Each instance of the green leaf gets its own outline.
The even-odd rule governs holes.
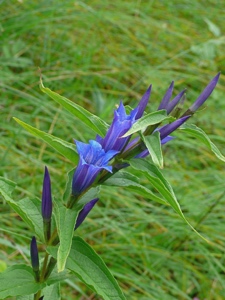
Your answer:
[[[0,191],[4,199],[5,198],[10,197],[16,186],[16,183],[13,182],[3,177],[0,177]]]
[[[23,295],[25,296],[20,296],[16,297],[16,300],[33,300],[34,296],[32,295]]]
[[[142,139],[146,146],[149,152],[154,163],[155,164],[160,168],[162,169],[163,167],[163,157],[162,153],[161,144],[160,133],[157,131],[152,134],[153,135],[146,136],[142,135]]]
[[[146,160],[142,159],[134,159],[130,161],[130,165],[135,169],[142,173],[148,179],[150,183],[164,198],[167,202],[177,213],[201,238],[208,242],[205,238],[198,233],[187,220],[183,214],[181,210],[180,206],[178,202],[171,186],[157,167],[153,164]]]
[[[169,205],[166,201],[161,198],[157,196],[151,191],[139,183],[139,178],[127,172],[118,172],[111,177],[107,180],[105,181],[103,185],[110,186],[128,187],[128,189],[133,191],[139,195],[165,205]]]
[[[56,102],[61,105],[72,114],[77,117],[77,118],[83,122],[96,133],[100,135],[105,135],[106,131],[107,131],[108,125],[101,119],[95,115],[86,110],[82,107],[78,105],[64,97],[52,91],[48,88],[45,88],[41,80],[40,85],[40,89],[49,96]]]
[[[60,284],[58,283],[50,286],[45,287],[43,290],[44,300],[59,300],[61,299],[60,294]],[[31,299],[33,300],[33,298]]]
[[[75,145],[71,143],[69,143],[59,138],[47,133],[40,130],[28,124],[27,124],[20,120],[14,117],[14,120],[27,130],[29,132],[36,137],[40,138],[41,139],[69,160],[74,163],[77,164],[78,160],[78,155],[75,150]]]
[[[7,202],[12,208],[27,224],[37,235],[42,241],[43,239],[43,225],[41,213],[41,204],[40,200],[35,198],[33,199],[25,198],[19,201],[15,201],[10,197],[12,189],[13,189],[13,183],[1,177],[0,178],[0,192],[4,198]]]
[[[67,203],[67,202],[71,195],[72,187],[73,173],[74,175],[75,168],[71,169],[67,174],[67,178],[65,190],[63,196],[63,202],[66,203]]]
[[[151,113],[148,114],[137,120],[138,121],[134,123],[130,130],[123,135],[123,137],[129,136],[130,135],[141,130],[146,129],[146,127],[160,123],[165,120],[174,120],[174,118],[170,116],[168,116],[166,110],[161,110]]]
[[[66,267],[74,273],[78,277],[88,286],[93,290],[105,300],[124,300],[125,298],[118,284],[106,266],[103,261],[93,249],[81,238],[76,236],[74,237],[70,253],[68,257]],[[56,249],[53,247],[48,247],[48,251],[52,256],[56,256]]]
[[[29,267],[25,265],[16,265],[9,268],[4,272],[0,274],[0,299],[4,299],[10,297],[18,296],[23,295],[27,295],[34,294],[45,286],[45,283],[39,283],[35,282],[32,269]]]
[[[57,258],[57,266],[58,272],[62,272],[65,268],[66,263],[70,250],[72,242],[73,235],[74,233],[75,223],[78,215],[78,211],[74,209],[69,209],[65,207],[62,203],[58,201],[54,201],[54,205],[55,209],[54,210],[59,237],[60,243],[60,245],[58,249]]]
[[[201,142],[210,150],[215,154],[217,158],[218,158],[222,161],[225,162],[225,158],[221,153],[217,147],[215,145],[209,138],[205,132],[194,124],[188,125],[190,124],[184,124],[180,129],[185,132],[186,132],[196,138]]]

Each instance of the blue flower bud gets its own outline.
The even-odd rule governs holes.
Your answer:
[[[30,248],[31,264],[34,271],[39,271],[39,258],[37,245],[36,240],[37,239],[33,236],[31,241]]]
[[[87,203],[79,213],[76,221],[75,230],[82,224],[84,220],[92,209],[99,199],[97,198],[94,199]]]
[[[45,167],[45,171],[43,183],[42,198],[42,216],[44,221],[49,222],[50,222],[52,214],[52,202],[51,189],[51,185],[50,176],[47,167]]]

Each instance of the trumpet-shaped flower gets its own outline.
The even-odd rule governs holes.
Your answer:
[[[107,170],[108,172],[112,172],[112,166],[108,165],[109,161],[119,152],[114,150],[105,151],[101,145],[96,141],[90,139],[89,144],[86,144],[75,140],[77,146],[77,150],[80,158],[78,165],[74,173],[72,185],[72,194],[76,196],[83,192],[87,188],[94,182],[97,176],[101,170]]]
[[[137,107],[128,114],[127,114],[124,106],[122,102],[120,102],[118,109],[114,111],[114,118],[112,123],[104,138],[97,136],[96,139],[102,146],[102,147],[105,151],[112,150],[121,151],[127,143],[129,141],[130,137],[126,137],[122,138],[122,137],[131,127],[135,122],[138,119],[142,116],[147,105],[150,96],[151,90],[151,86],[150,86],[140,101]]]

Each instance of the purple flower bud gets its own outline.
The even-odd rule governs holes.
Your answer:
[[[169,104],[168,104],[166,109],[168,114],[171,114],[169,113],[173,111],[173,110],[180,101],[182,98],[186,90],[186,89],[184,90],[177,95],[174,99],[169,102]]]
[[[165,109],[166,109],[170,99],[171,98],[174,86],[174,81],[172,81],[172,82],[164,96],[158,108],[158,110]]]
[[[30,246],[30,251],[31,261],[32,267],[34,271],[38,271],[39,269],[39,261],[38,250],[36,240],[36,239],[33,235]]]
[[[197,99],[192,105],[189,109],[192,113],[196,111],[200,106],[204,104],[204,103],[211,94],[216,86],[220,76],[220,71],[212,80],[203,91]]]
[[[141,99],[137,107],[137,109],[138,109],[136,114],[135,119],[136,120],[140,118],[141,118],[148,103],[150,97],[152,85],[151,84]]]
[[[51,185],[50,176],[47,167],[45,167],[45,171],[43,183],[42,198],[42,214],[43,220],[48,222],[51,220],[52,212],[52,202],[51,189]]]
[[[93,183],[100,171],[104,169],[108,171],[108,172],[112,172],[112,166],[108,165],[109,161],[119,152],[114,150],[110,150],[106,152],[100,144],[96,141],[90,139],[89,144],[86,144],[75,140],[77,146],[77,150],[80,158],[78,165],[74,173],[72,185],[72,194],[75,196],[81,193]]]
[[[190,119],[190,114],[189,116],[185,116],[171,123],[164,126],[159,129],[160,135],[161,140],[163,140],[170,134],[183,124],[189,117]]]
[[[84,220],[92,209],[99,199],[100,198],[96,198],[92,200],[86,204],[85,205],[81,211],[80,211],[76,221],[75,229],[73,230],[75,230],[82,224]]]

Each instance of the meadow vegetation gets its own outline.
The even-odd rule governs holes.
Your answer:
[[[225,34],[225,13],[223,1],[178,1],[116,0],[58,1],[54,0],[44,1],[9,0],[0,2],[0,80],[1,98],[0,175],[18,183],[13,199],[41,195],[44,166],[47,165],[51,173],[53,195],[60,197],[63,193],[66,175],[73,165],[41,141],[33,137],[17,124],[11,117],[16,117],[31,125],[71,142],[73,138],[84,142],[94,138],[93,133],[39,90],[39,67],[42,73],[45,86],[83,106],[107,121],[112,118],[113,110],[122,98],[127,105],[134,106],[151,83],[153,88],[148,110],[153,112],[173,79],[176,93],[187,87],[186,107],[195,100],[203,88],[218,72],[222,72],[219,83],[204,107],[189,122],[202,127],[225,156],[225,135]],[[178,130],[176,139],[164,146],[165,164],[163,172],[173,187],[185,216],[196,229],[209,240],[209,245],[197,236],[179,217],[171,208],[158,204],[127,189],[102,187],[100,201],[77,232],[83,238],[90,243],[101,256],[118,281],[127,299],[156,300],[191,299],[223,300],[225,295],[225,163],[221,162],[200,143]],[[16,262],[29,262],[29,245],[32,234],[4,201],[0,197],[0,271]],[[78,280],[68,280],[62,287],[62,299],[101,299]]]

